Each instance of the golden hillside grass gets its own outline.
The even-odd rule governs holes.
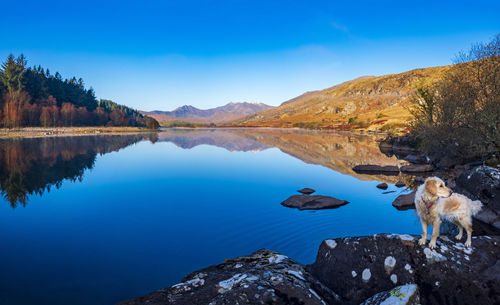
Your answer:
[[[352,129],[390,131],[400,131],[405,128],[407,121],[412,117],[407,109],[418,87],[428,86],[442,79],[444,74],[452,66],[444,66],[421,69],[417,69],[402,73],[379,76],[365,76],[319,91],[308,92],[302,95],[284,103],[278,107],[263,111],[233,122],[232,126],[263,127],[291,127],[341,129]]]

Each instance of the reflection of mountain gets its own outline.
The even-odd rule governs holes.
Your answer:
[[[224,148],[230,151],[261,151],[270,147],[252,139],[239,134],[234,131],[217,129],[168,129],[158,134],[159,141],[165,141],[174,143],[177,146],[186,149],[190,149],[196,146],[204,144]]]
[[[249,129],[244,131],[245,136],[265,144],[279,148],[282,151],[307,163],[322,165],[338,172],[352,176],[362,180],[376,180],[390,183],[394,183],[403,178],[398,176],[374,175],[367,175],[354,172],[352,168],[357,165],[364,164],[387,165],[398,165],[400,162],[395,156],[389,157],[382,153],[379,148],[377,140],[379,140],[380,136],[365,134],[342,132],[335,132],[277,129]]]
[[[151,138],[152,134],[136,134],[132,135],[116,135],[61,137],[29,138],[19,139],[0,139],[0,192],[10,203],[14,208],[19,203],[25,205],[31,194],[42,194],[45,190],[49,191],[52,186],[59,188],[65,178],[72,181],[81,180],[84,172],[93,167],[97,154],[105,154],[120,149],[144,139]],[[155,137],[149,140],[154,141]]]
[[[356,165],[363,164],[390,165],[396,165],[401,162],[395,157],[388,157],[380,151],[377,140],[381,138],[374,135],[339,132],[334,132],[280,129],[195,129],[191,130],[183,129],[181,130],[167,130],[159,134],[160,141],[170,141],[183,148],[191,148],[198,145],[205,144],[226,148],[231,151],[263,150],[269,147],[277,147],[282,151],[307,163],[322,165],[341,173],[350,175],[363,180],[376,180],[394,183],[401,179],[405,179],[408,177],[358,174],[351,169]]]

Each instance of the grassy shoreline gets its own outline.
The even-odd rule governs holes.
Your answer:
[[[148,129],[143,127],[23,127],[21,128],[0,128],[0,138],[23,137],[35,137],[58,136],[88,135],[103,134],[121,134],[128,133],[151,132],[156,132],[157,130]]]

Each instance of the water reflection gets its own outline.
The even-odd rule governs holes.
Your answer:
[[[19,205],[25,206],[30,196],[36,194],[40,195],[54,187],[59,188],[64,180],[76,181],[81,180],[85,171],[93,167],[97,154],[101,155],[121,149],[139,141],[147,139],[154,143],[157,139],[156,134],[146,134],[118,135],[100,135],[65,137],[17,138],[0,139],[0,193],[10,204],[14,208]]]
[[[335,171],[355,177],[361,180],[375,180],[390,183],[395,183],[400,180],[409,185],[413,185],[413,177],[401,173],[395,176],[362,174],[354,172],[352,168],[357,165],[363,164],[388,165],[399,165],[403,162],[393,155],[389,156],[381,152],[378,145],[378,140],[383,139],[382,135],[352,133],[346,132],[279,129],[168,129],[159,134],[159,141],[167,141],[186,149],[190,149],[198,145],[206,144],[221,147],[231,151],[260,151],[272,147],[278,148],[283,152],[299,159],[306,163],[325,166]]]
[[[355,165],[362,164],[393,165],[401,163],[395,156],[387,156],[380,151],[377,141],[381,137],[376,135],[316,131],[271,129],[168,129],[157,134],[107,135],[95,135],[89,136],[0,139],[0,192],[13,208],[20,204],[25,206],[29,196],[36,194],[40,195],[54,187],[59,188],[64,180],[76,181],[81,180],[85,171],[93,167],[97,154],[104,154],[121,149],[142,140],[170,142],[184,149],[190,149],[199,145],[208,145],[220,147],[229,151],[258,152],[273,147],[279,148],[283,152],[310,164],[322,165],[335,171],[355,177],[361,180],[375,180],[393,183],[403,179],[410,186],[412,178],[402,174],[398,176],[370,175],[356,173],[352,169]]]

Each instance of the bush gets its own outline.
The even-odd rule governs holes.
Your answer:
[[[418,139],[422,149],[435,154],[439,157],[446,155],[452,157],[459,157],[465,159],[472,159],[483,158],[500,151],[500,33],[489,44],[478,44],[472,47],[468,53],[461,53],[456,60],[456,64],[446,74],[443,80],[432,87],[419,89],[411,111],[414,117],[410,125],[411,133]]]

